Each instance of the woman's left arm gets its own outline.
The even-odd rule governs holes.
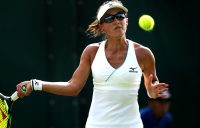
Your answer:
[[[144,84],[147,91],[149,97],[152,98],[165,97],[166,95],[167,94],[163,92],[165,92],[169,89],[168,88],[169,85],[165,83],[160,83],[158,78],[156,74],[155,58],[152,52],[149,48],[142,46],[141,46],[138,51],[140,62],[141,68],[143,72],[144,80]]]

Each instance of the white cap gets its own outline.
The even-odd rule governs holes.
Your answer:
[[[127,8],[123,6],[123,4],[118,1],[119,2],[115,1],[111,1],[109,2],[108,2],[100,7],[100,8],[97,14],[97,18],[100,22],[100,20],[105,13],[110,9],[115,8],[119,8],[126,12],[127,14],[128,10]]]

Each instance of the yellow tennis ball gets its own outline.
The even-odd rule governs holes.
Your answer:
[[[140,17],[138,22],[140,27],[144,30],[146,31],[150,31],[153,30],[153,29],[155,25],[154,19],[149,15],[145,15],[147,14],[143,15]]]

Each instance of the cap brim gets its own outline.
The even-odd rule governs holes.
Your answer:
[[[117,3],[113,4],[112,6],[106,5],[102,6],[99,11],[97,15],[97,18],[100,22],[100,20],[108,10],[115,8],[119,8],[123,10],[123,11],[127,13],[128,11],[128,9],[122,5]]]

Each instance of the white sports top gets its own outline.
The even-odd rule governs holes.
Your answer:
[[[86,124],[86,128],[143,128],[142,120],[141,120],[139,111],[138,100],[138,92],[141,80],[142,72],[136,58],[134,47],[132,41],[128,40],[128,50],[126,58],[124,62],[120,67],[116,69],[111,66],[107,60],[105,53],[105,45],[106,41],[101,42],[101,43],[91,66],[92,70],[94,88],[93,89],[93,96],[91,105],[88,117]]]

